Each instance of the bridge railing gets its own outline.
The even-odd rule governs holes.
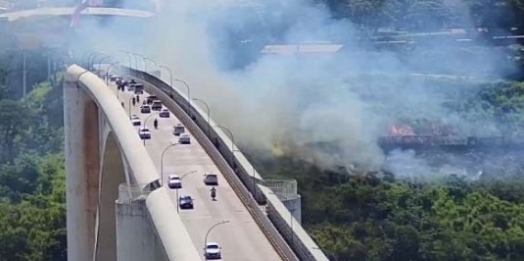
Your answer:
[[[325,261],[330,261],[303,228],[292,216],[290,212],[276,194],[263,184],[262,179],[258,173],[241,152],[232,150],[232,142],[226,134],[217,126],[211,118],[208,123],[206,114],[198,107],[188,101],[186,97],[177,88],[172,87],[161,79],[150,74],[127,67],[121,65],[120,70],[141,80],[152,85],[164,93],[158,97],[164,100],[169,98],[176,103],[174,110],[182,122],[194,135],[215,162],[237,194],[246,206],[265,234],[275,247],[280,249],[280,255],[289,260],[297,260],[295,256],[287,250],[290,246],[301,261],[312,261],[316,260]],[[267,209],[267,217],[257,205],[266,203]],[[188,104],[192,104],[188,110]],[[282,238],[286,241],[281,243]]]

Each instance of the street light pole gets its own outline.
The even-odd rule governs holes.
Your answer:
[[[232,132],[229,128],[219,125],[217,125],[217,127],[222,129],[226,131],[229,135],[231,139],[231,148],[233,154],[235,151],[235,149],[234,136]]]
[[[180,79],[175,79],[173,80],[181,83],[186,87],[187,93],[187,112],[192,119],[191,110],[191,101],[190,88],[188,84],[184,81]]]
[[[131,56],[133,56],[135,63],[135,68],[133,69],[138,70],[138,61],[135,53],[134,53],[127,51],[122,51],[129,55],[130,59],[130,67],[132,67],[131,64]]]
[[[88,53],[86,61],[86,69],[90,70],[91,62],[92,58],[95,57],[101,53],[98,52],[92,52]]]
[[[126,51],[124,51],[122,50],[121,52],[125,53],[127,56],[129,63],[129,68],[132,68],[132,60],[131,53]]]
[[[153,60],[147,57],[143,57],[145,61],[149,61],[156,67],[158,67],[157,63]]]
[[[111,59],[111,56],[105,55],[101,57],[100,56],[100,60],[98,60],[98,70],[100,70],[100,65],[103,61],[107,59]],[[93,61],[93,67],[96,69],[94,66],[96,61],[96,58],[94,58]]]
[[[221,225],[226,224],[230,222],[229,220],[226,220],[219,222],[210,227],[207,232],[205,236],[204,249],[204,251],[207,245],[209,235],[212,230]],[[206,261],[208,260],[207,255],[205,255],[205,259]]]
[[[135,96],[133,96],[129,98],[128,105],[128,115],[130,118],[131,120],[131,102],[134,97]],[[118,89],[117,92],[118,94]]]
[[[81,58],[80,62],[83,67],[88,67],[86,66],[87,62],[87,58],[88,58],[90,54],[91,53],[87,51],[83,53]]]
[[[144,72],[148,73],[147,72],[147,65],[146,60],[147,58],[139,54],[135,54],[138,55],[136,56],[142,58],[142,59],[144,63]]]
[[[144,121],[144,125],[143,125],[142,129],[145,129],[147,125],[147,121],[150,120],[148,119],[155,115],[159,113],[152,114],[154,113],[151,114],[147,117],[146,118]],[[146,142],[146,141],[144,138],[143,141],[144,147]]]
[[[112,63],[107,67],[106,72],[106,85],[110,86],[109,85],[109,72],[112,67],[117,64],[119,64],[119,62],[114,62]],[[117,97],[118,95],[118,89],[117,91]]]
[[[197,101],[198,101],[204,104],[206,108],[207,115],[208,129],[207,127],[208,137],[210,137],[210,108],[208,104],[203,100],[196,98],[192,98],[192,100]]]
[[[89,65],[89,64],[91,57],[92,56],[98,53],[99,52],[92,52],[86,51],[82,56],[82,66],[83,66],[88,69]]]
[[[179,188],[176,188],[175,191],[176,195],[177,209],[177,213],[179,213]],[[182,182],[185,176],[189,175],[190,174],[196,173],[196,171],[191,171],[189,172],[188,172],[184,174],[180,177],[180,181]]]
[[[170,85],[172,89],[173,87],[173,76],[172,72],[170,68],[162,65],[157,66],[160,68],[164,68],[165,69],[169,72],[170,76]]]
[[[160,165],[161,171],[160,169],[161,181],[161,186],[165,185],[164,184],[163,172],[164,166],[163,162],[164,160],[164,156],[168,149],[173,147],[179,144],[180,143],[174,143],[169,145],[168,145],[163,151],[161,155],[161,161]]]
[[[104,57],[109,55],[99,52],[94,53],[90,58],[89,65],[89,69],[90,71],[92,66],[94,69],[94,65],[95,61],[98,57],[102,56]]]

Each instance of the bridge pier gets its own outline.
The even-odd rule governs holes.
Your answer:
[[[117,261],[142,261],[147,260],[164,261],[168,261],[166,254],[152,224],[146,204],[146,195],[136,195],[141,192],[140,188],[136,186],[130,188],[125,184],[121,184],[120,189],[119,198],[116,202],[116,219],[117,241]],[[129,190],[133,191],[129,196]]]
[[[100,111],[97,103],[83,90],[77,86],[77,75],[68,75],[64,85],[64,106],[65,134],[66,182],[67,190],[66,194],[67,220],[68,260],[85,261],[104,260],[116,260],[117,256],[116,245],[116,232],[115,201],[118,197],[118,185],[126,182],[126,178],[123,160],[120,148],[115,136],[106,122],[104,114]]]
[[[67,189],[66,193],[67,221],[68,260],[83,261],[92,261],[94,252],[97,211],[100,158],[98,142],[98,112],[95,104],[89,100],[87,95],[76,86],[76,79],[70,76],[64,83],[64,107],[65,141],[66,185]]]

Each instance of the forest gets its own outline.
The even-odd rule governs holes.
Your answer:
[[[297,180],[302,200],[303,225],[332,260],[393,261],[524,261],[524,172],[519,170],[508,175],[490,175],[472,182],[456,176],[441,177],[435,180],[407,182],[386,171],[351,175],[342,170],[327,170],[295,158],[285,156],[269,158],[253,156],[252,161],[265,178],[291,178]],[[0,261],[67,261],[65,209],[65,177],[63,147],[62,77],[59,73],[48,79],[39,76],[25,99],[20,98],[20,84],[11,82],[9,64],[0,60]],[[457,1],[451,5],[449,1],[435,0],[414,1],[398,0],[315,0],[328,6],[336,18],[350,20],[357,25],[375,31],[382,27],[391,27],[400,30],[437,30],[463,26],[467,19],[470,27],[482,27],[518,34],[524,27],[524,4],[519,0],[475,0]],[[510,120],[515,128],[520,129],[524,122],[524,83],[510,81],[482,82],[482,88],[468,99],[456,101],[451,105],[461,110],[472,110],[481,115],[490,115],[506,122]],[[35,71],[45,71],[44,64],[33,64]],[[55,0],[57,4],[69,4],[75,1]]]
[[[63,149],[63,129],[61,93],[61,77],[57,76],[34,86],[23,101],[15,95],[16,91],[7,87],[7,78],[10,68],[4,63],[0,69],[0,255],[1,261],[27,260],[67,260],[65,217],[65,179]]]

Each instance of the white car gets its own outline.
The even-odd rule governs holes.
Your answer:
[[[141,126],[141,122],[140,118],[135,115],[134,114],[131,118],[131,123],[132,121],[133,126]]]
[[[189,135],[184,133],[185,134],[180,134],[180,135],[178,143],[183,144],[190,144],[191,142],[190,137]]]
[[[182,188],[182,185],[180,177],[177,175],[169,175],[168,180],[168,184],[169,188],[174,189],[178,189]]]
[[[143,128],[139,130],[139,134],[140,138],[144,140],[147,139],[151,139],[151,133],[149,129],[147,128]]]
[[[219,243],[212,242],[208,242],[205,247],[204,252],[206,259],[221,259],[221,247],[217,244]]]
[[[169,110],[164,108],[164,110],[163,108],[159,114],[160,117],[163,118],[170,118],[170,114]]]

